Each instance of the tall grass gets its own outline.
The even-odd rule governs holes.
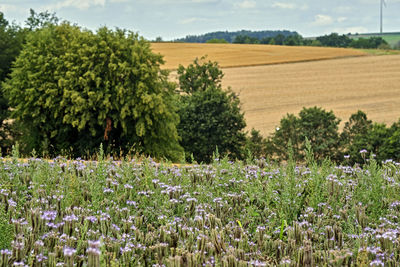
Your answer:
[[[400,165],[391,161],[380,165],[371,159],[363,166],[335,166],[328,161],[319,166],[309,153],[306,166],[298,166],[292,161],[279,167],[261,160],[245,163],[216,158],[211,165],[174,166],[170,164],[155,163],[151,158],[143,161],[131,160],[111,161],[100,155],[98,161],[88,162],[80,160],[70,161],[60,158],[49,161],[33,158],[23,162],[14,157],[0,161],[0,246],[1,251],[0,266],[210,266],[381,266],[398,266],[400,262],[399,216],[400,204]]]

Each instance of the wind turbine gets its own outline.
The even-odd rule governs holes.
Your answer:
[[[387,7],[386,6],[386,4],[385,0],[381,0],[380,9],[380,32],[382,35],[383,31],[383,6]]]

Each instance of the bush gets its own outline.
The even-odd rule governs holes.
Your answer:
[[[336,117],[332,111],[328,112],[318,107],[314,107],[310,108],[304,108],[300,112],[298,117],[292,114],[289,114],[282,119],[279,126],[270,139],[269,153],[276,156],[280,160],[289,160],[288,144],[291,143],[294,160],[301,161],[305,159],[306,139],[308,139],[311,145],[316,160],[321,161],[327,158],[336,159],[339,142],[338,126],[340,122]]]
[[[251,135],[246,137],[246,141],[245,152],[252,157],[252,158],[257,159],[265,158],[267,153],[266,149],[268,144],[267,145],[267,140],[261,135],[259,131],[258,131],[253,128],[250,133],[250,134]]]

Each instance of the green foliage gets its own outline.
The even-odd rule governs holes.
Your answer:
[[[332,111],[329,112],[317,107],[305,108],[299,112],[299,118],[292,114],[289,114],[281,120],[280,124],[276,131],[273,133],[269,141],[269,152],[278,157],[279,160],[289,160],[289,154],[287,150],[287,145],[291,140],[294,160],[301,161],[305,159],[306,139],[310,141],[312,150],[314,153],[315,160],[320,161],[326,158],[335,158],[338,147],[338,142],[339,136],[338,131],[338,127],[340,120],[336,118]]]
[[[259,39],[255,37],[251,37],[246,35],[239,35],[237,36],[236,36],[233,42],[233,43],[238,44],[260,44],[260,40]]]
[[[14,234],[13,225],[9,223],[8,217],[9,217],[7,213],[5,212],[4,207],[2,204],[0,207],[0,250],[6,249],[10,249],[11,247],[11,242],[14,238]]]
[[[399,121],[393,124],[389,129],[390,135],[391,136],[386,139],[385,140],[385,145],[386,159],[383,160],[391,159],[394,160],[399,160],[400,158],[400,119]]]
[[[373,126],[372,121],[367,119],[367,115],[363,111],[359,111],[351,115],[349,119],[346,123],[340,136],[340,147],[342,151],[342,156],[350,157],[349,162],[354,163],[359,162],[359,164],[363,160],[361,155],[359,151],[366,148],[364,147],[359,147],[364,145],[362,139],[366,137],[371,130]]]
[[[191,157],[198,162],[211,162],[213,153],[217,148],[222,156],[228,155],[232,158],[242,158],[245,135],[243,131],[246,125],[244,120],[244,116],[240,109],[240,102],[238,97],[231,90],[223,91],[221,83],[223,73],[220,69],[217,62],[206,61],[205,56],[200,59],[196,58],[193,63],[186,67],[180,65],[178,69],[178,76],[180,92],[183,92],[180,96],[180,108],[179,113],[181,121],[178,127],[179,134],[182,139],[181,143],[186,153],[187,160],[191,160]]]
[[[348,36],[344,35],[340,35],[336,33],[330,33],[332,34],[318,37],[317,36],[317,40],[323,45],[321,46],[338,47],[347,47],[350,45],[351,41],[351,40]]]
[[[56,15],[55,13],[50,13],[47,11],[37,13],[32,9],[30,9],[30,15],[25,22],[28,27],[29,30],[31,31],[43,28],[43,27],[51,25],[57,25],[59,21],[59,19]]]
[[[192,94],[198,91],[205,91],[209,87],[213,86],[221,89],[221,82],[224,75],[222,71],[219,67],[217,62],[207,61],[205,56],[199,58],[201,59],[196,58],[193,63],[189,65],[185,68],[184,66],[180,65],[177,71],[180,91],[188,94]]]
[[[371,37],[367,39],[363,38],[355,39],[353,39],[350,44],[349,46],[355,48],[374,49],[386,47],[387,48],[391,48],[389,47],[388,47],[388,43],[381,37]]]
[[[267,145],[267,140],[261,135],[259,131],[258,131],[253,128],[250,133],[250,134],[251,135],[246,137],[246,142],[245,149],[246,153],[251,155],[252,158],[258,159],[265,158],[267,153],[266,149]]]
[[[6,153],[11,147],[12,143],[11,136],[14,135],[14,130],[11,126],[8,120],[10,115],[8,102],[6,98],[5,98],[1,89],[2,87],[2,83],[10,73],[12,63],[19,54],[22,47],[24,36],[23,30],[19,27],[13,24],[11,26],[8,22],[4,17],[3,13],[0,11],[0,149],[2,154]]]
[[[151,52],[149,43],[134,33],[118,29],[113,31],[104,27],[94,33],[66,23],[60,25],[46,24],[43,28],[27,34],[27,42],[15,63],[11,77],[4,85],[4,92],[7,96],[13,109],[13,116],[24,131],[21,137],[21,143],[26,153],[34,149],[40,153],[58,154],[69,150],[74,156],[82,156],[86,153],[93,154],[102,142],[109,152],[121,149],[126,153],[130,150],[159,158],[163,157],[178,160],[182,152],[178,142],[176,126],[179,120],[174,103],[173,85],[167,81],[168,73],[160,70],[160,66],[163,62],[162,57]]]
[[[214,39],[223,39],[230,43],[234,42],[237,36],[247,36],[255,40],[261,40],[267,38],[274,37],[278,35],[288,36],[293,35],[297,35],[299,33],[285,30],[269,31],[257,31],[241,30],[239,31],[230,32],[228,31],[222,31],[212,32],[200,35],[189,35],[184,38],[177,39],[176,42],[195,43],[205,43],[209,40]]]
[[[240,110],[240,103],[238,98],[233,92],[225,91],[217,87],[211,86],[204,91],[197,91],[190,95],[186,96],[182,96],[181,101],[180,115],[181,121],[178,127],[179,134],[182,139],[181,143],[188,157],[192,154],[194,158],[197,162],[211,162],[213,153],[217,147],[219,152],[222,156],[227,155],[232,159],[242,158],[243,152],[242,150],[245,143],[245,135],[243,130],[246,126],[243,113]]]
[[[221,39],[213,38],[214,39],[207,40],[206,43],[220,43],[225,44],[223,43],[228,43],[225,39]]]

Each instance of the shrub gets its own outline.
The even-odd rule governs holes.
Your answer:
[[[321,161],[326,158],[336,159],[339,141],[338,126],[340,122],[336,117],[332,111],[328,112],[318,107],[314,107],[310,108],[304,108],[300,112],[298,117],[292,114],[289,114],[281,120],[279,127],[277,129],[272,135],[269,141],[270,144],[269,153],[276,156],[281,160],[289,160],[288,144],[291,142],[294,160],[300,161],[304,160],[305,156],[304,152],[306,148],[306,139],[308,139],[311,145],[316,160]]]

